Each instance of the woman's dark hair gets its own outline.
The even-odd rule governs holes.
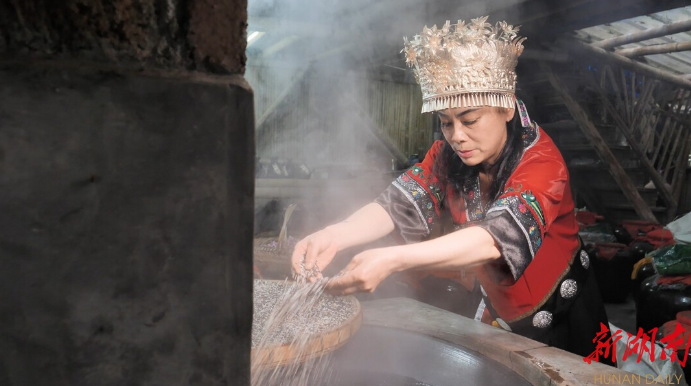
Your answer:
[[[492,199],[496,198],[501,192],[508,179],[516,167],[523,153],[524,147],[522,136],[522,127],[519,113],[516,109],[513,119],[506,124],[507,136],[506,143],[496,163],[490,167],[489,173],[492,181],[490,186],[489,197]],[[459,193],[463,194],[463,185],[468,181],[477,177],[481,169],[482,165],[470,166],[465,165],[455,152],[449,143],[445,141],[441,154],[437,159],[434,172],[439,178],[440,186],[449,186]]]

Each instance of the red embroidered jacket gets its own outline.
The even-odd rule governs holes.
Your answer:
[[[402,174],[377,200],[390,214],[401,237],[408,242],[420,241],[427,237],[443,211],[448,211],[457,227],[479,226],[487,230],[495,239],[502,253],[501,261],[476,267],[475,272],[499,317],[510,323],[531,315],[549,298],[568,271],[580,246],[567,168],[559,151],[549,137],[534,123],[523,127],[524,153],[500,195],[484,209],[482,205],[479,178],[464,183],[462,194],[457,194],[448,186],[439,186],[439,181],[434,174],[434,165],[444,145],[443,141],[435,142],[423,161]]]

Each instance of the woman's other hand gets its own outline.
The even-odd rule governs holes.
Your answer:
[[[323,229],[304,238],[296,244],[291,259],[293,271],[298,275],[304,274],[310,272],[316,273],[316,277],[307,277],[311,281],[321,277],[321,271],[329,265],[338,251],[338,245],[332,233],[327,229]]]
[[[324,270],[331,262],[337,253],[344,249],[374,241],[388,235],[394,228],[394,224],[387,211],[380,205],[376,203],[370,203],[357,211],[346,220],[329,226],[304,238],[296,245],[291,258],[293,270],[297,274],[307,273],[311,282],[321,277],[320,271]],[[304,258],[304,271],[301,265]],[[316,274],[314,278],[311,274]]]
[[[368,250],[356,255],[351,261],[343,270],[341,275],[330,280],[326,287],[327,291],[335,295],[347,295],[358,292],[373,292],[383,280],[396,271],[396,258],[394,254],[396,247],[388,247]]]

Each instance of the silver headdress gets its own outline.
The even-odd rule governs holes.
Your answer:
[[[424,27],[421,35],[417,35],[410,41],[404,37],[406,61],[409,66],[414,68],[416,80],[421,86],[423,97],[422,113],[460,107],[491,106],[513,108],[515,101],[516,68],[518,58],[523,51],[523,39],[517,36],[518,28],[501,21],[494,26],[486,22],[488,17],[473,18],[469,24],[459,20],[454,26],[448,20],[440,30],[436,25],[431,28]]]

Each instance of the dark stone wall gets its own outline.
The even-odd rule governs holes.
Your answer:
[[[244,73],[247,17],[247,0],[66,0],[62,1],[46,0],[0,0],[0,53],[33,57],[89,60],[96,62],[150,68],[181,69],[227,74]]]
[[[249,385],[252,306],[252,249],[254,182],[254,128],[253,93],[242,77],[245,59],[246,0],[0,0],[0,263],[0,386],[50,386]]]
[[[251,313],[253,183],[254,141],[252,95],[240,82],[181,81],[92,72],[5,68],[0,69],[0,221],[0,385],[235,385],[248,384]]]
[[[251,93],[239,83],[181,81],[101,73],[34,69],[4,68],[0,72],[0,238],[0,385],[157,385],[178,384],[237,385],[247,375],[251,325],[252,238],[254,133]]]

